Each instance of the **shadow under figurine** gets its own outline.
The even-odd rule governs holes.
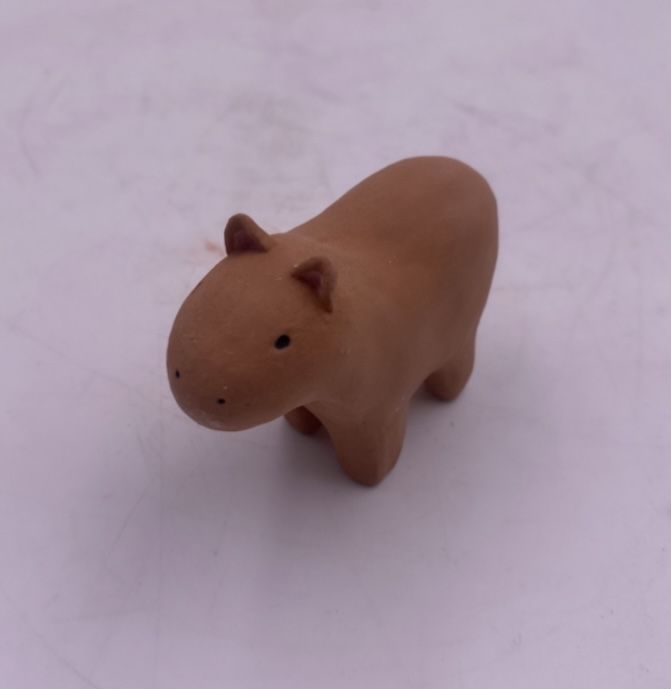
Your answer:
[[[324,425],[332,439],[340,465],[351,479],[365,485],[376,485],[393,469],[402,448],[409,400],[423,382],[438,399],[452,401],[462,391],[472,372],[477,328],[489,292],[497,255],[497,214],[495,197],[483,177],[467,165],[447,157],[421,157],[400,161],[368,177],[316,217],[286,233],[268,235],[246,214],[231,216],[225,230],[226,257],[213,268],[187,298],[178,313],[169,340],[167,360],[171,389],[180,407],[195,421],[214,430],[239,431],[283,416],[298,431],[311,435]]]

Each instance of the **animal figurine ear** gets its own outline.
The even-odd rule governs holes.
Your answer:
[[[228,255],[250,252],[265,252],[269,250],[272,245],[272,239],[265,231],[258,226],[252,218],[245,214],[240,213],[234,215],[229,219],[224,232],[225,246]]]
[[[336,270],[329,259],[322,257],[315,257],[305,261],[296,267],[292,272],[293,277],[308,285],[323,308],[328,312],[332,312],[333,308],[332,303],[332,296],[335,288],[337,276]]]

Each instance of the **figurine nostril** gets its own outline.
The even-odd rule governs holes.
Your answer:
[[[217,401],[217,404],[221,405],[225,404],[225,399],[221,398],[220,397]]]

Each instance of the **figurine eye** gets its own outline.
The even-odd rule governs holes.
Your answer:
[[[283,334],[276,339],[275,344],[275,349],[283,349],[289,346],[291,342],[290,336]]]

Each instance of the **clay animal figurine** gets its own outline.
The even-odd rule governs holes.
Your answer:
[[[323,425],[330,434],[341,468],[354,481],[369,486],[379,483],[394,466],[402,449],[409,400],[423,383],[440,400],[453,401],[466,385],[473,368],[477,327],[489,293],[497,255],[497,211],[495,198],[484,177],[463,163],[444,157],[420,157],[396,162],[367,178],[314,218],[285,233],[269,235],[245,214],[232,215],[225,229],[226,255],[191,292],[178,312],[168,343],[167,364],[171,388],[180,407],[195,421],[214,430],[241,431],[284,415],[293,428],[308,435]]]

